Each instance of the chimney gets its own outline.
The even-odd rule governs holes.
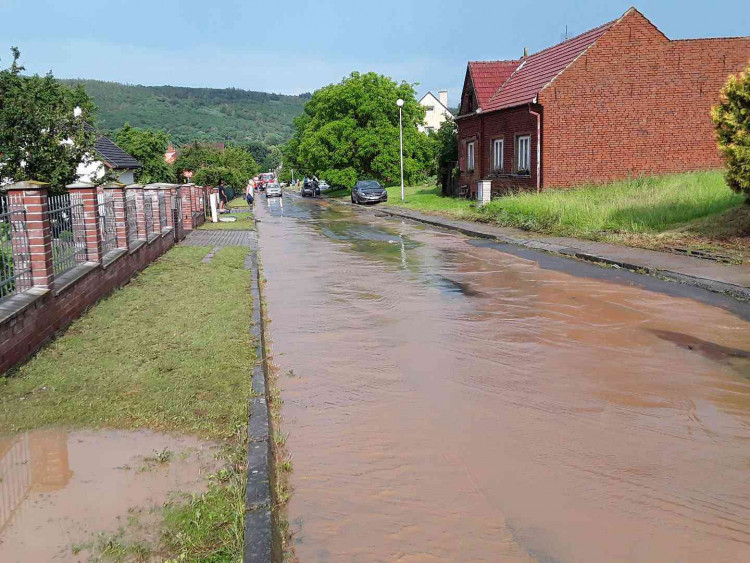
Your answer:
[[[447,108],[448,106],[448,94],[447,90],[442,90],[438,91],[438,98],[441,104]]]
[[[522,59],[524,59],[528,57],[528,48],[526,47],[524,47],[523,55]]]

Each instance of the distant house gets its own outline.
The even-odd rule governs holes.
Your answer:
[[[517,60],[468,63],[457,122],[459,149],[459,186],[476,195],[478,180],[489,181],[495,193],[511,189],[537,189],[572,186],[592,182],[605,182],[628,177],[722,167],[709,110],[718,102],[719,92],[729,75],[742,71],[750,59],[750,37],[709,39],[670,40],[634,7],[621,17],[554,46]]]
[[[425,107],[426,110],[424,123],[418,126],[419,132],[431,133],[437,131],[444,122],[448,119],[453,119],[453,115],[448,108],[448,93],[444,90],[440,90],[437,98],[429,91],[420,99],[419,104]]]
[[[119,182],[126,184],[134,184],[134,172],[142,167],[141,163],[118,146],[107,137],[99,134],[93,127],[86,125],[87,130],[95,132],[97,136],[94,147],[96,153],[88,161],[79,164],[76,172],[80,181],[96,183],[98,179],[102,178],[108,169],[114,172]]]
[[[178,151],[174,147],[174,146],[170,144],[167,151],[166,151],[164,156],[166,164],[173,164],[176,160],[178,155]]]

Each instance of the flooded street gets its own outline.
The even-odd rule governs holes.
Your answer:
[[[293,461],[288,509],[296,554],[301,561],[600,561],[604,560],[681,561],[750,561],[750,313],[747,306],[650,278],[506,247],[329,203],[284,196],[283,201],[261,198],[256,202],[271,342],[284,401],[282,426]]]

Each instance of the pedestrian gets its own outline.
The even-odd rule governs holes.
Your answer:
[[[248,206],[252,206],[254,199],[254,184],[252,178],[250,181],[249,179],[246,188],[246,199]]]
[[[228,202],[226,190],[223,179],[221,179],[218,186],[219,193],[220,207],[220,213],[226,213],[226,205]]]

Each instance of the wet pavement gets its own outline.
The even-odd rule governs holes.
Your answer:
[[[685,561],[750,560],[750,308],[736,301],[652,278],[481,241],[417,224],[363,213],[346,206],[285,196],[283,200],[256,202],[272,350],[284,401],[282,425],[294,463],[288,509],[296,555],[302,561],[600,561],[604,560]]]
[[[43,429],[12,437],[0,437],[0,559],[3,563],[49,561],[90,561],[99,543],[118,537],[129,543],[138,542],[158,545],[162,505],[169,500],[183,500],[180,495],[204,491],[207,487],[206,476],[218,470],[217,446],[188,437],[173,436],[143,431],[68,431],[61,429]]]

